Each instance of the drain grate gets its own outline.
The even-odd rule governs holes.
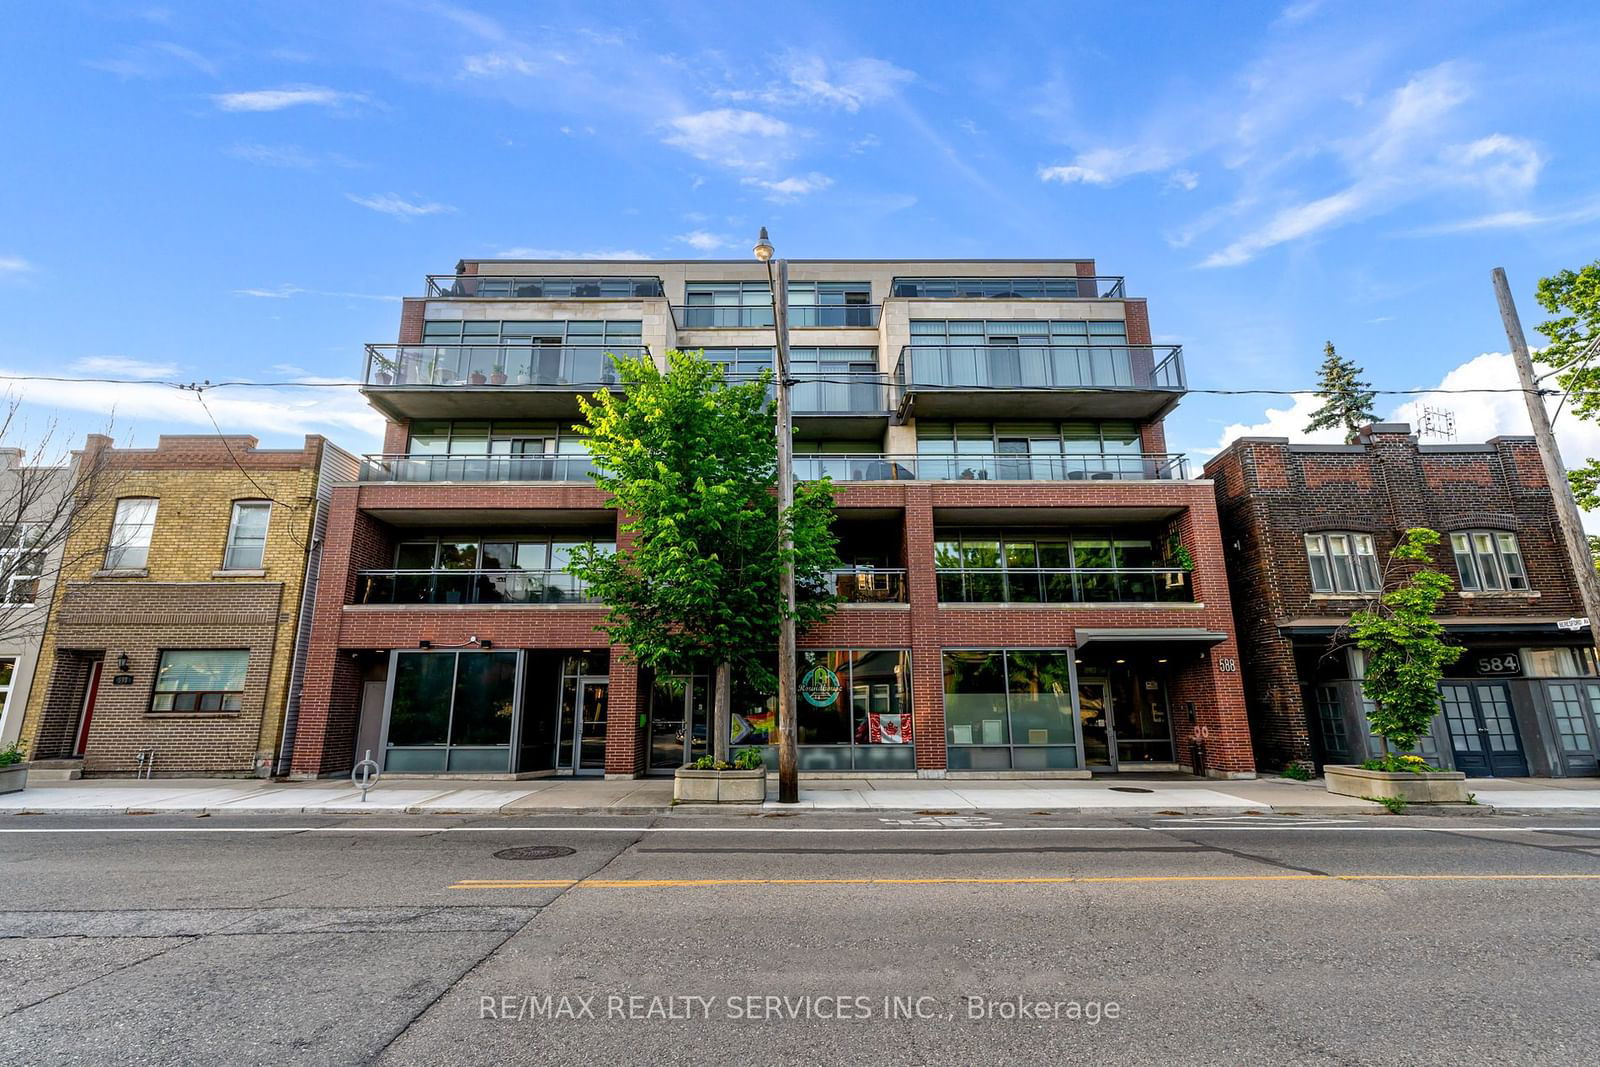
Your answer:
[[[557,858],[574,855],[576,851],[571,847],[546,845],[544,846],[528,846],[508,848],[495,852],[493,857],[506,860],[537,860]]]
[[[1128,793],[1145,794],[1152,794],[1154,790],[1140,787],[1124,786],[1113,786],[1109,788],[1113,791]]]

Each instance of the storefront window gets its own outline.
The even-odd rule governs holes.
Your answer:
[[[1078,767],[1072,688],[1072,667],[1070,651],[951,650],[943,654],[948,765],[952,769],[1069,769]]]
[[[403,652],[395,655],[384,770],[395,772],[508,771],[515,707],[519,654],[515,652]]]
[[[795,708],[799,765],[802,770],[911,770],[914,764],[909,651],[896,649],[862,650],[801,650],[797,657]],[[747,683],[735,682],[730,738],[733,748],[777,743],[777,697],[760,693]]]

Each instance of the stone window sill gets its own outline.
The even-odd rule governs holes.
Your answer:
[[[1349,601],[1356,600],[1363,601],[1371,599],[1375,599],[1380,595],[1376,592],[1368,593],[1344,593],[1314,592],[1310,594],[1310,599],[1314,601]]]
[[[243,577],[265,577],[266,569],[221,569],[213,571],[211,577],[216,578]]]
[[[1540,597],[1541,593],[1535,590],[1519,591],[1479,591],[1463,590],[1458,594],[1465,599],[1472,599],[1479,598],[1492,599],[1496,598],[1505,599],[1535,599]]]
[[[148,568],[129,568],[127,569],[101,569],[92,573],[91,578],[145,578],[149,576]]]
[[[151,719],[236,719],[245,713],[241,711],[218,711],[190,712],[162,711],[146,710],[145,717]]]

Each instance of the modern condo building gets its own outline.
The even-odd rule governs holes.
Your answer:
[[[833,477],[844,569],[833,577],[841,608],[800,640],[798,724],[802,773],[1083,775],[1097,770],[1190,769],[1216,775],[1251,775],[1253,766],[1213,489],[1166,448],[1162,421],[1186,392],[1182,351],[1152,343],[1146,304],[1087,260],[973,261],[791,261],[789,292],[798,478]],[[574,427],[580,395],[617,386],[609,356],[700,348],[739,378],[771,365],[775,337],[766,270],[756,261],[556,262],[466,260],[403,304],[397,343],[368,346],[364,393],[389,422],[383,454],[365,457],[358,480],[334,488],[293,760],[296,775],[344,774],[367,750],[391,773],[642,775],[668,771],[706,749],[709,677],[647,678],[597,630],[604,611],[564,569],[576,543],[616,541],[617,527]],[[735,685],[733,735],[737,747],[773,739],[775,700]]]

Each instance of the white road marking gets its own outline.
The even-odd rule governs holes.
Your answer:
[[[696,827],[659,826],[641,827],[591,826],[456,826],[438,827],[406,826],[164,827],[136,826],[93,828],[75,827],[0,827],[0,834],[312,833],[346,834],[377,833],[437,834],[442,833],[660,833],[773,834],[1057,833],[1063,832],[1102,833],[1157,832],[1161,827],[1135,826],[1050,826],[1028,827],[1006,826],[972,827]],[[1309,832],[1518,833],[1577,832],[1600,833],[1600,826],[1480,826],[1458,827],[1375,825],[1273,825],[1187,825],[1184,829],[1195,832],[1275,832],[1285,830]]]

